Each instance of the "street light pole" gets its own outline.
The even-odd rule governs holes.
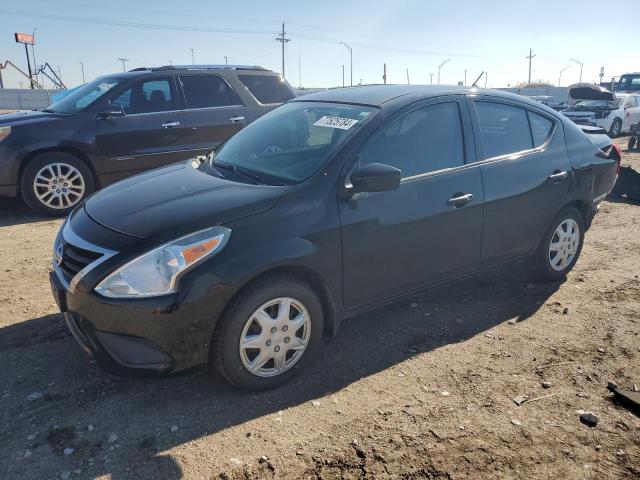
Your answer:
[[[228,57],[226,56],[224,56],[225,60],[225,65],[228,65]]]
[[[428,74],[430,75],[430,84],[433,85],[433,78],[434,74],[432,73]]]
[[[345,65],[343,64],[341,65],[342,69],[342,86],[344,89],[345,85]]]
[[[78,62],[80,63],[82,72],[83,84],[86,83],[85,76],[84,66],[84,62],[82,61]]]
[[[353,58],[352,49],[349,45],[344,42],[340,42],[341,45],[345,46],[348,50],[350,54],[350,85],[353,86]]]
[[[582,81],[583,64],[584,63],[580,61],[572,58],[571,61],[573,61],[580,66],[579,83],[583,82]]]
[[[194,49],[192,48],[189,50],[191,51],[192,61],[192,65],[196,65],[195,64]]]
[[[33,29],[32,33],[33,41],[31,45],[32,54],[34,66],[34,71],[36,79],[37,82],[38,80],[38,74],[37,63],[35,53],[35,34],[37,30],[37,27]]]
[[[440,82],[440,73],[441,69],[446,63],[450,61],[450,59],[447,59],[441,63],[438,67],[438,72],[437,83],[439,86]]]
[[[126,70],[126,62],[127,62],[130,60],[126,58],[118,58],[118,60],[122,62],[123,70],[124,73]]]
[[[570,68],[572,66],[570,65],[567,66],[560,70],[559,75],[558,87],[559,86],[561,86],[561,80],[563,72]]]

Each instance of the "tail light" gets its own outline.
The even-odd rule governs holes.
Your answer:
[[[621,160],[622,156],[621,155],[621,151],[620,147],[615,144],[612,144],[612,151],[610,152],[610,156],[615,159],[617,160],[617,168],[616,175],[620,174],[619,173],[620,168],[621,164]],[[615,150],[615,156],[613,153]]]

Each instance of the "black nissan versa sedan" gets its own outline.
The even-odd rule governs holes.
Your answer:
[[[55,298],[75,339],[108,371],[123,374],[163,374],[207,363],[238,388],[258,390],[281,384],[306,365],[325,334],[334,334],[343,319],[437,284],[457,279],[514,259],[528,258],[541,277],[560,280],[576,263],[591,219],[616,180],[619,156],[604,133],[587,135],[560,113],[520,96],[495,91],[448,87],[362,86],[307,95],[278,107],[233,136],[215,154],[148,172],[122,181],[92,195],[68,217],[55,241],[51,282]]]
[[[34,210],[49,215],[64,216],[95,190],[131,175],[210,152],[247,124],[279,105],[295,97],[295,92],[280,74],[258,66],[230,65],[169,65],[155,68],[138,68],[131,71],[100,77],[76,89],[44,110],[0,115],[0,197],[14,197],[18,194]]]

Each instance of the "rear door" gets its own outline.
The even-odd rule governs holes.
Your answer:
[[[186,127],[188,131],[188,139],[189,147],[201,153],[207,153],[220,145],[248,123],[247,109],[231,86],[220,75],[206,74],[182,74],[178,76],[184,97],[185,107],[183,114]]]
[[[365,144],[351,170],[370,163],[384,163],[398,168],[403,172],[399,189],[386,192],[357,194],[339,204],[343,249],[343,288],[345,305],[349,309],[386,299],[475,270],[480,258],[483,192],[479,167],[475,164],[471,142],[465,141],[470,129],[468,109],[463,97],[444,97],[415,105],[387,123]]]
[[[182,127],[183,120],[177,97],[177,90],[173,77],[167,76],[139,80],[122,90],[114,93],[109,100],[110,105],[121,105],[126,115],[122,117],[96,118],[96,147],[103,161],[106,178],[110,181],[141,171],[176,162],[185,156],[182,152],[185,133]]]
[[[482,249],[482,263],[488,266],[520,256],[532,250],[541,238],[548,224],[560,208],[568,202],[573,176],[565,144],[561,123],[545,112],[513,102],[483,97],[472,101],[475,112],[474,125],[482,157],[480,164],[483,181],[485,198]]]

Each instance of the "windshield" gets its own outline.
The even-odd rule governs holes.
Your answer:
[[[270,183],[299,183],[310,177],[325,164],[329,157],[371,118],[377,110],[370,107],[313,102],[291,102],[275,109],[243,129],[222,146],[213,157],[213,165],[222,168],[234,167]]]
[[[51,105],[44,111],[51,111],[61,113],[78,113],[91,104],[102,97],[114,87],[126,79],[120,78],[114,78],[100,77],[75,90]]]
[[[575,108],[618,108],[622,100],[620,97],[615,97],[614,101],[602,100],[583,100],[576,103]]]

